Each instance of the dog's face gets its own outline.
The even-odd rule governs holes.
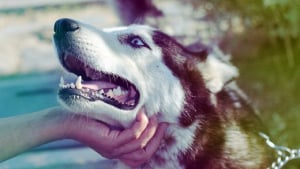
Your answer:
[[[159,111],[178,112],[182,105],[184,95],[178,79],[173,76],[171,71],[163,64],[161,50],[152,40],[152,34],[155,29],[145,26],[135,26],[98,30],[76,21],[68,20],[61,20],[56,23],[54,39],[60,61],[67,70],[83,78],[83,83],[80,78],[73,85],[67,84],[62,84],[59,93],[60,101],[69,108],[77,112],[88,112],[91,117],[98,119],[113,125],[117,125],[128,126],[135,118],[139,109],[144,105],[149,116]],[[67,30],[68,24],[72,24],[79,27],[74,30]],[[177,100],[167,100],[171,96]]]
[[[146,26],[137,25],[99,30],[92,27],[76,21],[68,19],[61,19],[56,22],[55,27],[54,41],[60,61],[64,68],[78,76],[77,80],[74,80],[74,84],[67,84],[62,80],[60,85],[59,96],[61,103],[73,111],[85,113],[89,116],[115,126],[119,126],[128,127],[134,120],[140,108],[145,107],[147,115],[151,116],[158,112],[161,112],[161,121],[176,122],[183,108],[185,96],[183,85],[170,66],[170,64],[166,64],[165,48],[170,51],[173,45],[175,50],[180,50],[180,52],[175,51],[171,52],[175,54],[171,61],[178,69],[185,71],[191,67],[190,62],[202,71],[208,70],[207,65],[202,63],[197,66],[197,62],[201,63],[201,58],[196,59],[180,45],[172,41],[168,42],[168,36],[160,36],[157,30]]]

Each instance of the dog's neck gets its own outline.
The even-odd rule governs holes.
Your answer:
[[[222,145],[222,140],[216,139],[212,139],[211,135],[217,135],[217,138],[221,138],[222,133],[221,126],[218,126],[220,120],[214,106],[209,99],[211,94],[205,87],[200,73],[196,69],[185,72],[181,71],[174,71],[173,73],[177,76],[181,83],[185,92],[185,102],[177,124],[171,124],[167,130],[166,135],[162,144],[157,152],[154,156],[154,164],[158,161],[165,165],[160,165],[156,168],[184,168],[188,165],[194,165],[195,159],[201,156],[203,157],[213,154],[217,154],[221,149],[218,145]],[[216,152],[210,152],[210,149],[204,149],[207,147],[212,147],[215,146]],[[194,150],[193,147],[202,148],[201,150]]]

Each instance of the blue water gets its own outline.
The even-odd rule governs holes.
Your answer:
[[[13,116],[37,111],[46,108],[58,105],[57,100],[57,92],[60,75],[60,72],[47,72],[49,73],[44,73],[24,75],[20,75],[8,78],[0,79],[0,118],[3,117]]]

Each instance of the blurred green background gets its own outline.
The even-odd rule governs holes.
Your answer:
[[[260,112],[261,118],[270,131],[270,136],[276,144],[283,145],[293,148],[300,148],[300,87],[300,11],[300,1],[296,0],[245,0],[241,1],[235,0],[228,1],[218,0],[205,0],[200,2],[196,0],[190,0],[194,5],[213,4],[209,9],[211,13],[211,17],[217,20],[223,17],[238,16],[242,17],[242,24],[244,27],[244,31],[240,33],[234,33],[229,30],[225,32],[227,37],[222,43],[226,49],[232,52],[234,64],[240,69],[240,75],[238,82],[243,90],[248,94],[250,99],[253,104]],[[300,160],[295,160],[288,163],[284,168],[295,169],[300,169]]]
[[[222,43],[224,49],[232,52],[234,64],[240,69],[240,77],[238,81],[242,88],[250,97],[253,103],[260,111],[263,120],[269,128],[272,136],[278,143],[294,147],[300,147],[300,135],[298,131],[300,127],[300,92],[300,66],[300,1],[296,0],[248,0],[240,1],[234,0],[230,1],[214,0],[198,2],[200,1],[191,1],[196,6],[204,3],[213,4],[209,10],[213,19],[218,20],[223,17],[238,16],[242,18],[243,31],[238,33],[231,32],[230,29],[226,31],[225,37]]]
[[[300,61],[300,0],[232,0],[228,1],[222,0],[181,0],[181,4],[190,5],[190,13],[200,16],[201,21],[214,22],[214,27],[221,36],[217,37],[218,43],[224,51],[232,55],[232,62],[240,69],[240,76],[237,82],[249,97],[252,103],[260,112],[261,119],[270,131],[270,136],[275,143],[293,148],[300,148],[300,135],[298,130],[300,126],[300,69],[299,65]],[[5,7],[5,3],[0,1],[0,48],[1,52],[0,57],[0,117],[35,111],[50,106],[57,105],[56,98],[56,87],[59,77],[62,73],[53,49],[51,40],[53,23],[57,19],[63,17],[72,17],[100,27],[106,27],[120,24],[113,10],[104,1],[64,4],[46,4],[39,0],[39,4],[27,7]],[[300,160],[295,160],[288,163],[285,169],[300,169]],[[165,3],[171,4],[176,1],[170,0],[162,1],[154,0],[158,5]],[[31,105],[33,99],[35,104]],[[179,25],[184,27],[184,23]]]

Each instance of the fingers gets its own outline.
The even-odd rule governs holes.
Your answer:
[[[109,129],[104,131],[108,131],[106,132],[101,132],[101,137],[103,138],[98,140],[103,140],[98,145],[98,147],[96,151],[98,152],[105,157],[110,158],[118,158],[122,155],[126,153],[132,152],[139,148],[142,143],[145,145],[150,139],[154,134],[157,127],[157,121],[156,117],[155,120],[154,125],[151,119],[149,123],[149,121],[143,110],[141,110],[137,116],[136,120],[132,127],[128,129],[122,130],[124,131],[115,130],[111,130]],[[106,126],[104,125],[102,130],[105,129]]]
[[[122,145],[138,138],[139,138],[144,131],[148,125],[149,121],[143,109],[138,113],[136,120],[131,128],[125,129],[124,131],[117,133],[119,134],[115,137],[118,137],[118,142],[117,146],[120,145]],[[113,129],[112,132],[114,131]]]
[[[138,138],[133,140],[119,148],[118,152],[121,154],[124,154],[132,152],[138,149],[144,148],[146,145],[151,139],[154,135],[156,131],[158,126],[158,122],[156,117],[154,115],[152,118],[151,117],[147,126],[143,132],[142,130],[142,132]]]
[[[168,124],[166,123],[160,123],[159,127],[154,137],[153,137],[145,148],[146,149],[144,149],[147,154],[152,154],[156,151],[160,144],[160,140],[161,141],[168,126]]]
[[[158,121],[156,117],[157,116],[154,116],[150,118],[149,123],[146,129],[145,129],[140,137],[137,142],[138,143],[141,145],[134,148],[144,148],[155,134],[156,131],[158,127]]]
[[[150,140],[145,148],[141,148],[131,153],[126,154],[121,157],[120,160],[126,164],[132,167],[136,167],[141,165],[149,160],[156,151],[160,144],[162,138],[163,138],[166,128],[167,130],[168,124],[166,123],[160,123],[156,132],[152,139]]]

